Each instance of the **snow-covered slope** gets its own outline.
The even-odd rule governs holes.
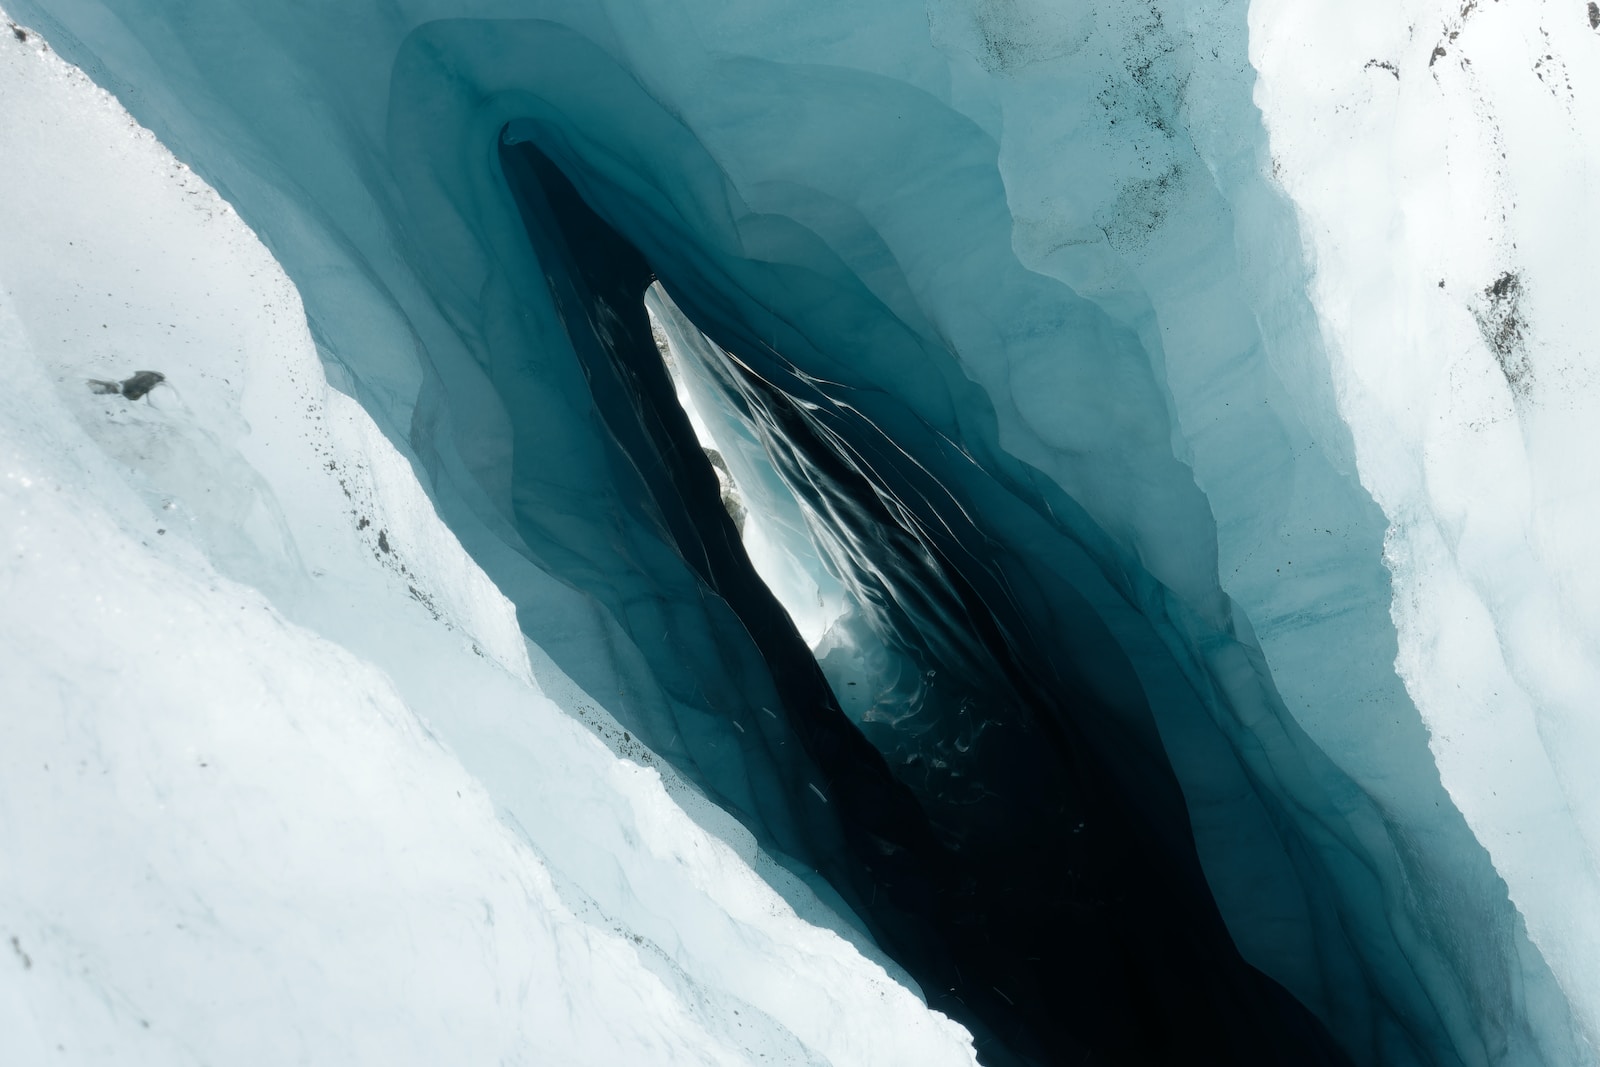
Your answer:
[[[654,767],[615,757],[577,717],[606,718],[562,677],[546,675],[558,708],[536,683],[513,610],[443,527],[409,467],[355,403],[327,385],[294,288],[232,209],[80,73],[21,30],[0,35],[0,797],[0,1063],[629,1064],[786,1062],[972,1064],[969,1038],[835,934],[803,923],[729,844],[741,831],[725,818],[714,838],[681,811]],[[142,400],[90,391],[86,379],[121,379],[148,368],[167,378]]]
[[[1425,723],[1445,786],[1486,848],[1591,1041],[1600,1040],[1600,569],[1595,563],[1595,530],[1600,524],[1600,335],[1594,308],[1600,257],[1600,11],[1577,0],[1309,3],[1298,0],[1257,0],[1251,6],[1251,60],[1261,72],[1256,94],[1270,132],[1275,174],[1294,202],[1316,269],[1310,292],[1327,338],[1340,412],[1352,430],[1361,478],[1391,522],[1386,559],[1395,579],[1393,617],[1399,637],[1398,670]]]

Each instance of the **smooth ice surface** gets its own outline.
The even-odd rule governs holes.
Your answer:
[[[703,446],[716,449],[748,513],[740,537],[753,566],[784,607],[805,642],[815,650],[836,621],[848,610],[843,588],[836,577],[822,564],[799,500],[778,475],[760,439],[736,415],[729,398],[709,372],[719,358],[713,344],[680,310],[657,281],[648,290],[645,304],[665,346],[679,397]]]
[[[604,714],[548,667],[561,709],[540,692],[512,609],[437,518],[410,468],[354,402],[327,386],[293,285],[232,209],[104,94],[41,44],[0,37],[0,369],[0,677],[4,693],[0,780],[0,1061],[10,1064],[543,1063],[974,1063],[969,1039],[835,934],[804,924],[737,852],[686,818],[652,766],[616,757],[576,720]],[[168,380],[140,401],[90,392],[85,379],[122,377],[155,368]]]
[[[250,0],[13,0],[17,8],[198,168],[260,232],[301,290],[319,356],[411,464],[454,536],[508,598],[533,643],[842,915],[898,956],[934,1003],[971,1020],[986,1057],[1308,1063],[1327,1043],[1241,956],[1305,1005],[1357,1063],[1590,1064],[1599,1038],[1594,823],[1592,480],[1587,472],[1593,329],[1582,315],[1593,256],[1594,103],[1600,16],[1576,1],[1377,5],[1235,0],[885,0],[879,3],[681,0],[400,0],[317,11]],[[821,647],[835,696],[753,574],[637,304],[653,276],[687,317],[670,334],[703,419],[765,528],[807,638],[828,619]],[[487,786],[496,800],[525,774],[508,756]]]

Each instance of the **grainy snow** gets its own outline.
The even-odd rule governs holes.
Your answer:
[[[670,799],[657,770],[615,757],[571,713],[604,718],[565,678],[545,678],[564,709],[542,695],[511,608],[438,520],[410,468],[356,404],[327,386],[294,287],[230,207],[37,37],[0,33],[0,798],[0,1063],[632,1064],[786,1062],[973,1064],[969,1038],[835,934],[806,924],[750,868],[761,859],[726,818],[712,837]],[[146,368],[167,376],[144,400],[91,392],[86,379],[121,379]]]
[[[1279,180],[1296,205],[1316,271],[1312,295],[1332,353],[1341,412],[1354,433],[1361,478],[1392,522],[1388,548],[1400,649],[1397,666],[1427,725],[1444,784],[1493,860],[1593,1046],[1600,1047],[1600,570],[1594,534],[1600,523],[1600,339],[1594,311],[1600,244],[1600,34],[1583,2],[1254,1],[1251,51]]]

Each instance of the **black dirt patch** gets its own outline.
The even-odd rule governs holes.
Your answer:
[[[139,400],[165,381],[165,376],[159,372],[142,370],[119,382],[94,379],[86,379],[87,383],[92,392],[105,395],[118,394],[131,401]]]
[[[1472,312],[1483,337],[1495,356],[1514,394],[1525,397],[1531,387],[1532,368],[1525,349],[1526,318],[1521,306],[1525,291],[1519,276],[1507,270],[1483,290],[1484,303]]]
[[[1181,187],[1184,171],[1180,165],[1174,164],[1157,178],[1130,183],[1123,186],[1109,213],[1097,220],[1110,245],[1120,253],[1134,252],[1146,246],[1154,234],[1167,221],[1171,208],[1171,203]]]

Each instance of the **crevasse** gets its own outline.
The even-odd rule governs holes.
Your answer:
[[[1550,902],[1510,894],[1527,876],[1482,842],[1441,772],[1401,639],[1392,534],[1405,494],[1375,489],[1369,423],[1351,414],[1350,361],[1302,242],[1320,249],[1314,200],[1286,196],[1331,166],[1300,147],[1293,108],[1256,110],[1293,94],[1271,56],[1304,44],[1274,5],[1215,2],[808,4],[411,2],[317,10],[221,0],[203,6],[74,2],[13,4],[231,199],[295,280],[328,371],[408,457],[451,530],[509,599],[531,641],[910,973],[932,1005],[973,1028],[983,1062],[1137,1062],[1588,1063],[1596,1018],[1581,965],[1553,960]],[[644,292],[659,279],[656,309],[746,498],[841,613],[815,657],[748,560],[652,340]],[[1478,320],[1495,321],[1492,278],[1469,292]]]

